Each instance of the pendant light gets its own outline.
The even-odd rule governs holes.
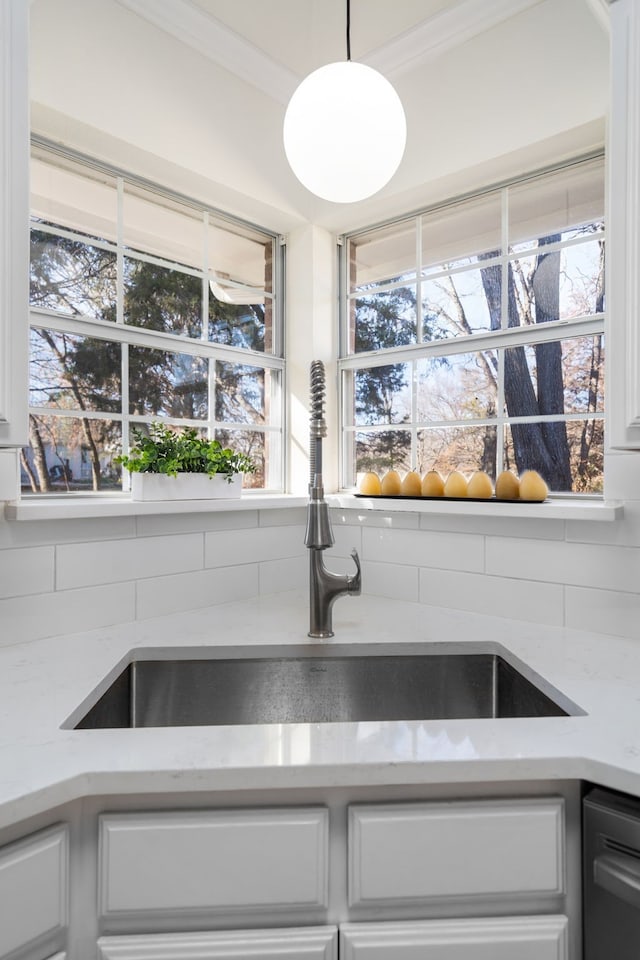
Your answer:
[[[367,198],[381,189],[395,173],[403,156],[406,139],[406,121],[401,101],[393,87],[380,73],[365,65],[351,60],[350,43],[350,0],[347,0],[347,60],[328,64],[309,74],[296,89],[287,107],[284,123],[284,147],[289,164],[299,181],[313,193],[323,199],[341,203],[355,202]]]

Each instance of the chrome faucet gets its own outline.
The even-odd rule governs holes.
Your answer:
[[[314,638],[329,638],[334,636],[332,628],[332,605],[338,597],[344,595],[359,595],[361,591],[361,569],[358,555],[355,549],[350,552],[356,565],[356,572],[353,576],[331,573],[324,565],[323,551],[333,546],[334,540],[327,504],[325,500],[322,473],[322,440],[327,434],[324,416],[325,378],[324,365],[320,360],[311,363],[310,470],[309,497],[305,543],[310,552],[310,628],[307,636]]]

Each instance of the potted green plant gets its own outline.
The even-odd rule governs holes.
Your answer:
[[[255,472],[256,466],[252,458],[247,455],[222,446],[221,442],[202,437],[195,428],[188,427],[177,431],[160,423],[151,423],[148,433],[136,428],[131,428],[135,442],[129,453],[118,456],[114,459],[132,474],[132,499],[140,500],[235,498],[241,496],[242,474]]]

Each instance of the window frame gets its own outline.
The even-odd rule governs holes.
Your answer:
[[[195,426],[213,437],[216,430],[256,432],[270,436],[269,451],[263,487],[247,492],[280,494],[285,488],[286,466],[286,392],[286,365],[284,349],[285,242],[279,233],[236,217],[162,186],[71,150],[62,149],[46,140],[34,137],[32,141],[32,155],[79,166],[115,181],[117,193],[117,235],[114,240],[97,239],[83,232],[43,222],[35,217],[30,203],[30,227],[44,233],[112,251],[117,261],[116,321],[73,315],[63,311],[29,304],[29,331],[40,329],[119,344],[199,357],[208,362],[208,417],[204,419],[130,413],[129,409],[126,350],[122,350],[120,412],[29,405],[29,414],[62,418],[110,421],[122,424],[122,451],[129,449],[131,428],[155,420],[174,426]],[[196,268],[124,244],[122,227],[123,197],[127,186],[191,211],[200,217],[203,238],[211,226],[256,234],[271,244],[271,327],[272,340],[269,351],[228,345],[207,339],[209,285],[213,271],[207,260],[205,242],[201,268]],[[127,323],[124,316],[124,264],[127,259],[145,262],[199,279],[202,285],[201,336],[196,337],[145,328]],[[247,367],[258,367],[271,374],[269,394],[265,399],[270,422],[262,424],[217,419],[214,401],[216,361]],[[70,491],[20,493],[28,500],[62,495],[70,503],[76,495],[98,497],[107,491]],[[127,497],[130,486],[128,473],[123,471],[122,491],[108,491],[109,496]]]
[[[510,252],[506,235],[508,212],[505,199],[507,190],[574,167],[605,159],[604,149],[595,151],[460,195],[398,217],[366,225],[338,237],[338,309],[339,331],[338,383],[340,419],[339,470],[341,492],[354,490],[357,477],[355,469],[355,440],[357,433],[402,430],[411,434],[411,469],[416,467],[417,436],[420,430],[443,424],[417,420],[415,374],[409,379],[412,417],[408,423],[388,424],[356,424],[353,378],[357,370],[399,363],[409,363],[413,375],[419,359],[492,350],[503,352],[509,347],[570,340],[580,336],[606,335],[606,311],[528,326],[507,327],[506,292],[503,282],[500,330],[465,334],[431,341],[423,341],[423,326],[421,285],[437,277],[446,277],[474,270],[473,263],[437,272],[429,272],[422,261],[422,218],[500,192],[502,234],[500,255],[487,261],[487,265],[501,264],[503,279],[509,262],[536,255],[542,248],[532,246],[529,251]],[[404,279],[391,279],[374,288],[376,293],[416,285],[416,341],[410,344],[357,352],[350,349],[350,305],[361,293],[350,290],[350,241],[376,231],[414,222],[416,241],[415,270]],[[605,423],[606,405],[602,410],[521,417],[507,415],[504,402],[504,378],[500,377],[498,385],[498,402],[495,416],[489,419],[454,419],[442,422],[451,427],[495,426],[499,437],[506,424],[515,423],[561,421],[568,423],[598,419]],[[603,500],[604,493],[551,492],[555,498]],[[574,238],[545,246],[545,252],[552,252],[588,242],[582,238]],[[496,475],[502,470],[503,444],[497,442]],[[604,230],[593,234],[594,239],[607,241],[607,225],[605,221]]]

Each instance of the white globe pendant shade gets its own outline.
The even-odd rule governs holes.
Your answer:
[[[287,159],[295,175],[311,192],[324,199],[341,203],[355,202],[367,198],[382,188],[394,174],[403,156],[406,139],[406,121],[401,101],[393,87],[380,73],[362,64],[348,60],[323,66],[306,77],[294,92],[286,111],[284,123],[284,143]]]

